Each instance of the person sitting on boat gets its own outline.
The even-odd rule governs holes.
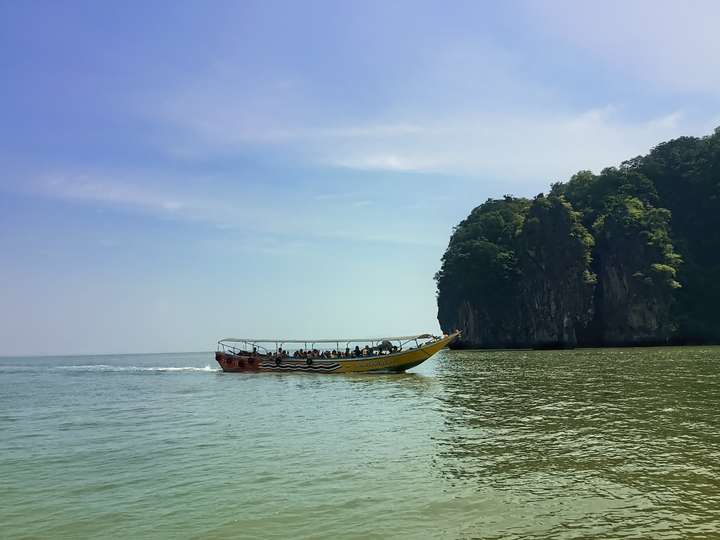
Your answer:
[[[361,352],[358,345],[356,345],[353,351],[353,357],[357,357],[361,356]]]

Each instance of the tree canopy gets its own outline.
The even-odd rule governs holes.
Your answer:
[[[658,145],[647,156],[639,156],[595,174],[587,170],[577,172],[568,181],[553,184],[547,196],[541,194],[532,200],[509,196],[484,202],[455,228],[437,275],[439,319],[444,330],[465,326],[472,317],[467,342],[482,346],[574,345],[579,344],[703,343],[720,342],[720,237],[720,127],[713,135],[701,138],[684,137]]]

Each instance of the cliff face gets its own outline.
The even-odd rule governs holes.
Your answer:
[[[574,347],[577,343],[576,329],[584,327],[592,317],[592,301],[595,277],[590,271],[592,237],[580,222],[580,217],[563,198],[556,197],[537,197],[528,212],[518,239],[518,251],[523,271],[520,283],[520,307],[527,330],[528,344],[537,347]]]
[[[465,299],[459,306],[449,327],[462,330],[462,338],[453,343],[452,348],[523,348],[528,347],[530,342],[527,335],[527,329],[522,326],[522,320],[518,314],[507,308],[502,314],[490,312],[480,304],[472,304]]]
[[[464,333],[455,347],[513,348],[534,346],[547,347],[574,347],[577,343],[577,328],[585,326],[592,317],[592,301],[595,278],[590,269],[592,238],[580,221],[580,217],[562,197],[540,197],[519,205],[517,200],[489,201],[480,207],[456,230],[444,259],[443,267],[437,276],[438,282],[439,320],[444,331],[459,329]],[[504,230],[506,234],[497,235],[498,228]],[[468,230],[472,230],[475,236],[467,235]]]
[[[443,331],[463,330],[462,338],[454,346],[489,348],[593,346],[720,342],[720,223],[720,128],[710,138],[683,138],[660,145],[647,156],[641,156],[596,175],[583,170],[565,183],[554,184],[549,194],[530,200],[506,196],[503,200],[490,200],[475,209],[454,231],[436,278],[438,286],[438,318]]]
[[[678,343],[720,343],[720,235],[720,149],[720,127],[713,135],[706,137],[684,137],[658,145],[649,155],[637,158],[628,163],[628,167],[638,171],[651,179],[657,191],[661,206],[671,211],[672,239],[684,262],[679,268],[677,279],[683,286],[674,293],[675,300],[671,307],[671,314],[678,327],[671,338]]]
[[[596,303],[598,318],[596,326],[600,332],[595,338],[599,345],[615,345],[666,344],[670,339],[674,329],[670,311],[674,291],[681,286],[675,279],[680,259],[674,252],[668,234],[669,211],[662,209],[650,208],[637,198],[630,198],[623,201],[616,201],[603,218],[596,223],[597,252],[599,287]]]
[[[502,200],[490,200],[476,209],[455,229],[444,257],[442,268],[436,275],[438,286],[438,317],[444,329],[459,329],[463,331],[463,338],[454,344],[458,347],[514,348],[527,346],[528,340],[523,318],[520,313],[519,264],[514,247],[518,233],[522,225],[530,201],[508,197]]]
[[[612,252],[600,263],[599,278],[600,284],[597,307],[602,330],[599,336],[592,342],[599,345],[614,346],[653,344],[665,344],[670,340],[672,327],[669,323],[669,298],[664,295],[649,294],[647,290],[649,286],[642,277],[636,277],[637,257],[632,257],[625,262],[621,253]]]

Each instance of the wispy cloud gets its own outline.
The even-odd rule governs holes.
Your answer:
[[[543,114],[483,113],[456,120],[439,122],[416,135],[399,138],[392,137],[367,139],[344,149],[346,155],[338,157],[335,153],[326,155],[327,163],[356,169],[448,173],[533,181],[563,178],[580,169],[588,168],[597,169],[617,164],[622,160],[647,151],[657,143],[680,134],[704,134],[711,130],[712,122],[697,123],[690,121],[679,111],[640,121],[627,121],[613,106],[570,114]]]
[[[33,189],[40,194],[68,200],[102,203],[109,205],[131,208],[137,208],[152,212],[173,213],[183,210],[192,210],[192,206],[178,199],[174,196],[150,188],[138,186],[121,180],[85,173],[66,173],[52,173],[40,175],[33,184]]]
[[[339,201],[348,200],[356,198],[360,195],[358,192],[352,191],[354,192],[331,192],[319,193],[312,196],[313,200],[322,202],[327,201]]]
[[[38,174],[26,186],[35,195],[103,209],[112,209],[123,212],[139,212],[155,218],[209,225],[220,234],[234,234],[242,245],[267,254],[297,249],[324,240],[339,240],[361,242],[418,245],[437,245],[437,239],[423,236],[409,226],[405,232],[392,235],[385,233],[386,224],[381,210],[371,221],[361,212],[348,212],[348,208],[360,210],[374,206],[374,201],[354,192],[315,195],[316,200],[325,205],[321,208],[298,207],[292,199],[268,199],[237,187],[223,187],[202,185],[202,189],[183,189],[178,186],[195,183],[187,178],[157,175],[147,171],[64,171]],[[225,197],[213,197],[208,194],[217,191],[224,191]]]
[[[690,91],[706,93],[720,98],[720,34],[717,29],[720,18],[720,3],[713,0],[695,0],[691,2],[677,2],[669,0],[655,0],[651,2],[610,0],[599,3],[578,2],[570,0],[561,0],[550,2],[525,2],[520,16],[533,21],[538,30],[573,47],[591,54],[608,68],[618,71],[620,76],[630,79],[640,78],[662,86],[656,90]]]
[[[349,149],[347,156],[326,156],[325,163],[329,165],[352,169],[376,171],[421,172],[425,171],[442,170],[443,165],[447,168],[447,164],[442,163],[435,158],[422,157],[414,153],[401,154],[397,153],[383,153],[383,148],[378,148],[377,153],[372,150],[366,151],[360,151]],[[375,138],[376,143],[380,142]]]
[[[569,105],[552,82],[536,80],[527,71],[519,54],[485,41],[456,42],[440,52],[426,53],[420,72],[407,71],[408,81],[400,96],[391,93],[376,105],[373,115],[358,118],[340,112],[338,103],[322,103],[313,93],[313,81],[295,77],[291,86],[263,80],[251,85],[232,84],[232,76],[209,83],[195,84],[174,96],[166,97],[157,119],[168,128],[162,145],[186,158],[219,156],[257,149],[306,165],[374,172],[424,172],[506,180],[517,185],[535,186],[566,177],[580,169],[606,167],[648,150],[658,142],[682,135],[700,135],[711,131],[718,118],[716,114],[699,117],[679,105],[639,115],[626,104],[606,100],[589,106]],[[623,57],[645,58],[648,47],[627,45]],[[575,7],[572,16],[555,18],[555,29],[562,29],[568,20],[585,20]],[[624,27],[628,44],[637,35]],[[705,40],[720,46],[720,40],[708,34]],[[538,9],[528,4],[523,14],[534,13]],[[706,89],[712,88],[713,74],[707,81]],[[597,43],[598,50],[605,50],[604,41]],[[630,12],[639,16],[634,6]]]

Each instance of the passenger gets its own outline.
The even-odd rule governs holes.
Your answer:
[[[345,351],[345,355],[343,356],[348,357],[350,356],[350,351],[349,347],[346,347]]]
[[[361,356],[361,352],[359,348],[360,347],[356,345],[354,350],[353,352],[353,356],[355,357],[359,357]]]

